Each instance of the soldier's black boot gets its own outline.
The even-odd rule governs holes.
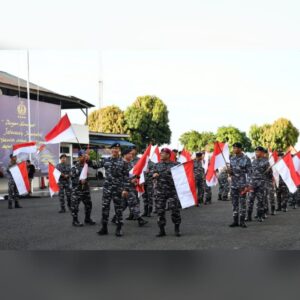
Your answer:
[[[117,226],[115,234],[118,238],[119,237],[123,236],[122,229],[121,231],[122,227],[122,224],[120,223],[118,224],[117,225]]]
[[[72,225],[76,227],[82,227],[83,225],[83,224],[79,222],[78,217],[73,217],[73,221]]]
[[[247,228],[247,226],[245,222],[245,216],[241,216],[240,219],[240,227],[245,228]]]
[[[148,208],[147,217],[151,217],[152,215],[151,216],[152,210],[152,206],[149,206]]]
[[[90,225],[94,225],[97,223],[91,219],[90,216],[91,215],[86,215],[85,219],[84,223],[85,221],[85,224]]]
[[[247,219],[246,217],[245,221],[250,222],[252,221],[252,211],[247,211]]]
[[[134,220],[134,215],[130,212],[129,216],[125,219],[127,220]]]
[[[180,224],[175,224],[175,236],[180,237],[181,236],[180,229]]]
[[[238,215],[235,215],[233,218],[233,223],[228,226],[230,227],[238,227],[239,225],[238,219]]]
[[[8,209],[12,209],[13,208],[12,203],[12,201],[9,201],[8,204]]]
[[[148,213],[149,206],[147,205],[145,205],[144,208],[144,214],[143,212],[142,217],[147,217]]]
[[[107,235],[108,233],[107,223],[103,223],[102,226],[102,228],[96,233],[99,235]]]
[[[275,205],[271,206],[271,215],[273,215],[274,217],[275,213],[275,206],[273,206]]]
[[[15,208],[22,208],[22,207],[17,200],[16,202],[15,200]]]
[[[61,208],[59,212],[60,213],[65,213],[66,211],[65,207],[61,207]]]
[[[156,236],[157,237],[161,237],[166,236],[165,227],[162,225],[159,226],[160,231],[159,232]]]
[[[148,223],[147,221],[140,217],[136,220],[138,220],[138,224],[140,228],[141,227]]]

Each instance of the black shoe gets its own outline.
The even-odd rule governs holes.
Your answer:
[[[181,236],[180,229],[180,225],[179,224],[175,224],[175,235],[176,237],[180,237]]]
[[[96,233],[99,235],[107,235],[108,233],[108,231],[107,224],[103,224],[101,229]]]
[[[117,220],[116,216],[115,214],[111,220],[111,224],[112,223],[116,224]]]
[[[72,225],[76,227],[82,227],[83,226],[82,222],[81,224],[76,216],[74,219],[73,217],[73,221]]]
[[[22,207],[17,201],[15,204],[15,208],[22,208]]]
[[[8,205],[8,209],[12,209],[13,207],[11,202],[9,202]]]
[[[166,236],[165,227],[161,225],[160,227],[159,225],[160,231],[156,236],[157,237],[161,237]]]
[[[85,220],[85,224],[90,225],[94,225],[97,223],[90,218],[86,218]]]
[[[126,220],[134,220],[134,217],[132,213],[130,213],[128,217],[127,216]]]
[[[122,225],[123,224],[118,224],[116,230],[115,234],[118,238],[119,237],[123,236],[122,229],[121,231]]]
[[[239,227],[238,216],[239,215],[233,217],[233,223],[228,226],[230,227]]]
[[[136,219],[138,220],[138,224],[140,228],[141,227],[148,223],[148,222],[144,220],[144,219],[140,217],[141,218]]]
[[[240,227],[245,228],[247,228],[247,226],[245,222],[245,218],[246,217],[242,216],[240,218]]]
[[[62,207],[59,212],[60,213],[65,213],[66,211],[65,207]]]

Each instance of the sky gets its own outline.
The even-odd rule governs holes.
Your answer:
[[[26,79],[26,48],[30,48],[30,81],[59,93],[76,96],[98,106],[99,102],[99,80],[103,80],[103,105],[115,104],[125,110],[138,96],[150,94],[155,95],[162,99],[168,107],[173,147],[178,147],[178,137],[187,130],[214,131],[220,126],[232,125],[247,132],[252,124],[271,123],[279,117],[289,118],[300,129],[299,111],[300,81],[300,20],[298,16],[300,9],[299,1],[225,1],[125,1],[85,1],[84,7],[81,1],[61,2],[58,9],[56,0],[41,4],[37,1],[30,0],[25,3],[36,9],[28,14],[19,13],[27,9],[22,1],[15,1],[5,4],[9,9],[18,4],[19,10],[15,11],[13,22],[7,15],[3,15],[0,22],[10,22],[9,31],[2,28],[1,36],[0,69]],[[84,123],[84,117],[80,111],[69,115],[74,123]]]

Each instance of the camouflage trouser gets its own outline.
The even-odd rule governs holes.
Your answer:
[[[153,208],[153,197],[154,199],[153,184],[150,182],[146,182],[144,186],[145,191],[143,195],[142,196],[144,203],[145,206],[149,206],[148,207],[151,212]]]
[[[92,208],[92,203],[89,189],[83,190],[82,191],[80,187],[72,190],[71,197],[71,208],[72,216],[74,217],[78,217],[79,208],[80,202],[83,202],[85,209],[85,213],[86,219],[89,219],[91,214]]]
[[[272,181],[266,181],[265,186],[265,209],[268,210],[269,208],[269,204],[271,207],[275,207],[275,191],[274,186]]]
[[[112,189],[112,187],[106,188],[104,187],[103,191],[102,206],[102,224],[107,224],[109,220],[110,206],[112,200],[112,203],[113,201],[116,218],[116,223],[119,224],[123,224],[123,217],[124,201],[128,200],[129,199],[124,200],[122,197],[122,191],[114,186]]]
[[[166,205],[168,201],[171,210],[171,214],[172,222],[175,224],[180,224],[181,222],[181,217],[180,212],[181,206],[177,196],[176,191],[170,193],[166,192],[157,192],[156,195],[155,204],[158,216],[158,222],[157,222],[159,226],[165,226],[166,224]]]
[[[219,193],[218,193],[220,198],[223,200],[227,200],[228,199],[229,189],[229,184],[228,182],[224,182],[220,181],[219,184]]]
[[[197,178],[196,176],[196,181],[197,193],[198,203],[203,203],[205,188],[205,180],[204,182],[203,178]]]
[[[59,195],[60,205],[63,209],[65,206],[65,196],[67,200],[67,204],[69,208],[71,205],[71,192],[69,184],[69,182],[59,182]]]
[[[257,206],[257,212],[262,215],[264,213],[265,209],[265,186],[263,183],[262,185],[258,185],[254,187],[252,192],[249,193],[248,210],[248,211],[252,213],[255,200],[256,199],[257,199],[257,203],[256,208]]]
[[[130,191],[129,192],[128,197],[124,202],[123,210],[124,210],[128,207],[130,211],[133,215],[133,217],[135,220],[139,218],[140,216],[140,202],[138,197],[138,193],[136,190],[132,190]]]
[[[204,195],[205,201],[203,202],[207,203],[210,203],[212,199],[212,191],[211,187],[208,186],[205,180],[205,188],[204,192],[205,190]]]
[[[241,217],[245,217],[246,213],[246,194],[242,195],[240,193],[240,189],[235,188],[231,188],[231,195],[233,210],[233,216],[237,216],[240,215]]]
[[[15,183],[9,181],[8,184],[8,199],[10,205],[11,203],[12,205],[13,199],[15,203],[18,203],[19,198],[19,194]]]
[[[280,187],[276,189],[277,201],[278,208],[287,208],[287,204],[289,195],[289,191],[287,187]]]

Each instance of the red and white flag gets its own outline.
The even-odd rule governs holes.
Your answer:
[[[300,152],[298,152],[294,155],[293,160],[296,172],[300,175]]]
[[[80,175],[79,180],[86,180],[88,176],[88,165],[89,164],[85,163],[82,170]]]
[[[144,173],[147,169],[151,151],[151,144],[150,144],[142,156],[133,168],[131,169],[129,173],[132,175],[138,176],[140,177],[139,184],[143,184],[145,181]]]
[[[291,193],[295,193],[297,190],[297,186],[299,186],[300,184],[300,177],[298,173],[296,172],[294,164],[293,159],[290,152],[287,154],[275,164],[275,168],[278,172],[288,188]]]
[[[159,148],[156,144],[156,146],[154,146],[154,150],[152,155],[150,159],[153,163],[157,163],[160,162],[160,155]]]
[[[36,142],[29,142],[25,143],[17,144],[13,145],[13,155],[17,156],[17,155],[21,153],[25,153],[29,154],[32,153],[36,153],[37,149],[36,144]]]
[[[278,153],[275,149],[273,152],[270,150],[269,149],[269,153],[270,159],[269,157],[269,162],[272,167],[273,177],[275,181],[276,186],[279,187],[279,174],[275,167],[274,166],[276,162],[277,162],[279,158],[278,155]]]
[[[189,161],[192,160],[191,154],[187,151],[188,150],[183,149],[178,159],[179,164],[180,163],[184,163]]]
[[[181,164],[171,168],[171,171],[175,186],[179,200],[181,204],[182,208],[185,208],[197,205],[198,201],[196,191],[196,186],[194,174],[194,161],[188,161],[188,162]]]
[[[45,136],[45,140],[47,144],[54,144],[69,140],[75,138],[76,138],[76,136],[74,132],[67,114],[60,119],[60,120],[50,132]]]
[[[26,161],[24,161],[12,167],[9,170],[12,176],[17,187],[18,191],[20,195],[28,194],[30,190],[30,184],[28,176],[28,173]]]
[[[49,184],[49,189],[51,197],[56,193],[59,192],[59,188],[58,184],[60,176],[61,176],[61,172],[57,169],[56,169],[54,165],[53,165],[49,162],[48,168]]]
[[[229,163],[229,148],[227,143],[225,143],[215,142],[214,147],[214,151],[209,164],[208,169],[206,176],[206,180],[208,185],[210,186],[215,185],[217,184],[217,180],[216,175],[215,171],[222,168],[222,167],[226,166],[227,163]]]

